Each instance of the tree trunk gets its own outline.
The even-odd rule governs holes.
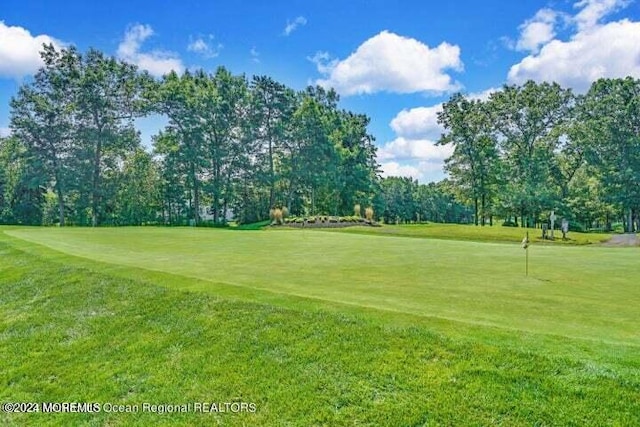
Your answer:
[[[225,197],[225,200],[223,204],[222,217],[223,224],[227,222],[227,215],[228,205]]]
[[[275,208],[275,175],[274,169],[273,152],[273,145],[271,139],[269,139],[269,143],[268,147],[269,155],[270,179],[270,186],[269,205],[270,209]]]
[[[474,197],[474,220],[475,226],[478,226],[479,222],[478,217],[478,210],[479,212],[478,205],[478,197]]]
[[[486,196],[483,192],[481,199],[481,213],[482,211],[481,220],[481,225],[484,227],[486,223],[485,211],[486,207]]]
[[[63,192],[61,182],[58,176],[58,174],[56,171],[56,183],[55,187],[58,200],[59,219],[60,227],[65,226],[65,210]]]
[[[193,208],[194,212],[193,217],[194,221],[194,225],[197,226],[199,222],[199,206],[200,208],[199,199],[199,195],[197,178],[195,170],[195,165],[192,161],[190,164],[192,184],[193,190]]]
[[[100,186],[100,164],[101,160],[102,138],[102,130],[98,134],[98,139],[95,152],[94,161],[93,179],[92,188],[92,226],[95,227],[98,225],[98,213],[100,194],[99,196]]]
[[[627,220],[628,228],[628,232],[631,233],[633,232],[633,211],[630,207],[629,209],[628,214],[628,222]]]

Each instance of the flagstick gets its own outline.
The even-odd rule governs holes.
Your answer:
[[[522,246],[524,250],[525,248],[525,275],[528,276],[528,257],[529,237],[529,233],[527,230],[526,235],[522,241]]]
[[[528,277],[528,244],[525,250],[526,252],[526,277]],[[529,233],[527,230],[526,237],[527,242],[529,242]]]

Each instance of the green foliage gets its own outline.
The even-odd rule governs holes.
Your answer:
[[[439,146],[450,144],[454,146],[453,155],[446,160],[445,169],[451,176],[454,185],[463,200],[472,200],[474,207],[474,217],[475,225],[484,224],[491,211],[490,207],[498,188],[501,163],[498,153],[498,144],[490,104],[479,101],[470,101],[460,94],[456,94],[448,102],[443,105],[443,111],[438,114],[438,121],[447,131],[438,142]]]
[[[629,77],[623,79],[601,79],[594,83],[585,97],[582,112],[588,138],[585,138],[587,157],[599,172],[602,184],[605,190],[604,201],[618,205],[624,212],[628,231],[635,231],[634,222],[640,214],[640,192],[638,184],[640,180],[640,80]]]
[[[547,222],[550,211],[571,222],[608,230],[613,222],[622,222],[628,231],[640,229],[640,102],[640,79],[600,79],[585,96],[574,96],[571,91],[547,82],[505,86],[482,102],[455,93],[437,117],[445,132],[437,144],[452,146],[452,154],[444,166],[449,178],[437,183],[421,184],[410,178],[394,177],[380,178],[373,136],[368,133],[369,117],[338,109],[339,97],[334,90],[311,86],[298,93],[266,76],[247,78],[220,67],[210,74],[202,70],[180,74],[170,73],[158,81],[131,65],[92,49],[82,53],[72,46],[60,50],[49,44],[42,51],[43,66],[30,81],[23,83],[11,103],[11,143],[4,141],[4,169],[0,175],[0,221],[16,223],[93,225],[158,223],[184,225],[210,221],[224,225],[230,217],[242,224],[268,219],[270,207],[277,206],[296,216],[323,214],[360,216],[357,206],[372,206],[386,223],[445,222],[492,224],[495,216],[525,227]],[[159,114],[168,118],[168,126],[153,138],[153,154],[143,152],[133,120],[145,114]]]
[[[158,223],[158,213],[161,209],[160,176],[159,168],[150,154],[139,148],[125,160],[119,180],[118,188],[115,198],[113,215],[116,223],[121,224],[141,225],[147,223]]]
[[[504,180],[508,183],[507,191],[512,197],[503,201],[502,208],[524,218],[537,217],[542,211],[551,210],[558,201],[552,179],[552,168],[556,160],[554,154],[559,146],[561,133],[557,132],[571,119],[574,97],[571,91],[562,88],[558,85],[544,82],[539,84],[529,80],[522,86],[504,86],[502,90],[491,95],[488,103],[500,142],[500,148],[504,155]]]
[[[471,222],[472,212],[469,208],[457,200],[451,182],[444,180],[438,183],[420,184],[411,178],[389,177],[381,180],[380,189],[381,198],[379,211],[383,211],[382,218],[388,224],[399,222],[405,223],[417,221],[425,221],[463,223]]]
[[[135,66],[117,60],[92,49],[83,55],[72,47],[57,51],[53,45],[47,45],[41,53],[44,65],[36,74],[33,81],[22,85],[17,96],[11,100],[11,126],[17,138],[24,143],[33,162],[39,166],[39,180],[55,190],[58,206],[58,223],[63,226],[69,218],[76,222],[83,222],[83,212],[89,210],[92,225],[96,225],[114,215],[113,199],[117,189],[118,164],[139,145],[139,136],[133,126],[133,119],[141,114],[141,107],[138,101],[141,82],[147,77],[138,73]],[[73,201],[80,202],[81,206],[73,206]]]
[[[41,225],[43,220],[43,207],[45,203],[44,178],[41,171],[37,167],[38,163],[31,158],[27,149],[16,136],[5,138],[0,138],[0,224],[18,224]]]

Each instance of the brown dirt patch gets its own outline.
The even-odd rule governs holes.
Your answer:
[[[602,243],[602,245],[606,246],[619,247],[640,246],[640,239],[637,234],[629,233],[621,234],[612,236],[612,238]]]

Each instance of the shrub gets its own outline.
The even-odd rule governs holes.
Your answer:
[[[587,227],[582,223],[573,221],[569,221],[569,231],[580,232],[584,232],[588,231]]]
[[[269,219],[273,221],[275,220],[275,209],[271,208],[269,212]]]
[[[374,211],[372,207],[367,207],[365,210],[365,216],[368,221],[373,221]]]
[[[283,222],[283,212],[281,209],[277,208],[273,210],[273,221],[276,223],[274,224],[281,225]]]
[[[359,217],[361,216],[361,208],[360,204],[356,204],[354,207],[354,216]]]
[[[289,214],[288,208],[285,206],[284,205],[281,209],[283,218],[287,218]]]

